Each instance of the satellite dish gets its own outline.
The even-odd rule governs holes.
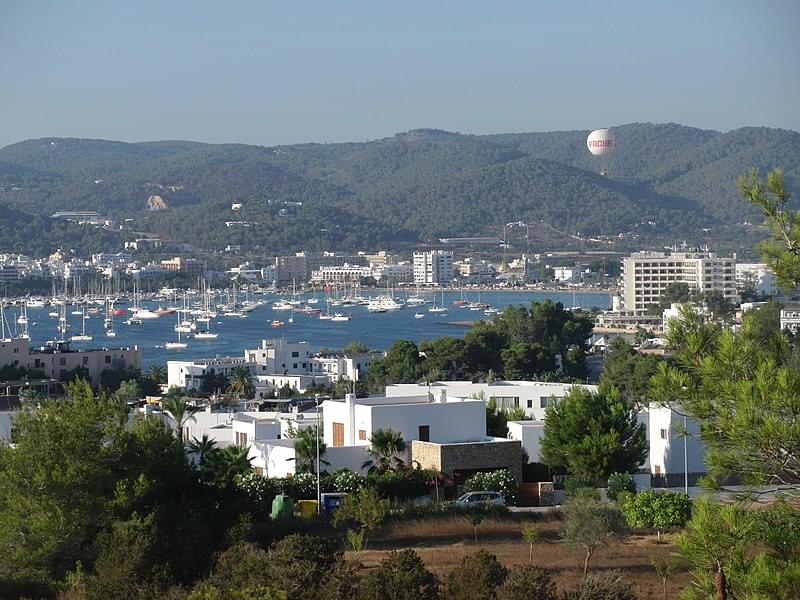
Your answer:
[[[593,130],[587,138],[587,148],[592,155],[599,156],[607,156],[613,153],[616,148],[616,143],[614,134],[609,128]]]

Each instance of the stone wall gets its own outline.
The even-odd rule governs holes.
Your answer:
[[[457,471],[473,472],[487,470],[507,469],[518,482],[522,482],[522,446],[520,441],[502,439],[497,441],[475,442],[451,444],[439,444],[414,440],[411,444],[411,458],[420,464],[421,468],[435,469],[452,478]]]

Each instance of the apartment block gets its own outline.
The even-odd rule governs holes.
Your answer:
[[[413,256],[413,260],[414,282],[422,285],[435,285],[449,283],[453,282],[454,274],[454,263],[453,252],[440,250],[415,252]]]
[[[713,252],[691,250],[680,252],[638,252],[622,259],[623,300],[625,309],[638,314],[646,311],[649,305],[658,303],[660,296],[668,285],[675,283],[686,283],[692,293],[703,293],[718,291],[731,301],[737,300],[735,268],[735,258],[718,256]]]

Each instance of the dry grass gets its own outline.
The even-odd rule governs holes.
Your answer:
[[[463,557],[476,549],[473,527],[467,518],[448,516],[426,518],[395,523],[373,533],[370,540],[370,549],[357,553],[347,553],[349,559],[360,561],[365,570],[374,569],[389,551],[411,547],[418,553],[432,572],[441,577],[447,574]],[[540,540],[534,545],[534,563],[549,570],[560,589],[566,589],[582,578],[583,551],[568,549],[560,537],[561,523],[557,516],[525,515],[516,514],[501,518],[487,518],[478,527],[478,546],[494,553],[504,565],[527,564],[529,547],[521,538],[522,524],[535,521],[541,532]],[[641,599],[663,598],[661,585],[652,565],[653,558],[666,558],[675,551],[673,535],[663,536],[664,543],[658,544],[655,535],[638,535],[633,535],[624,543],[614,543],[598,551],[593,558],[589,568],[595,571],[617,569],[622,571]],[[689,576],[685,569],[678,569],[668,581],[669,597],[677,597],[677,592],[688,584]]]

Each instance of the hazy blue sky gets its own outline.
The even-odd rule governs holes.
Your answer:
[[[177,138],[217,142],[232,141],[263,144],[374,139],[419,126],[475,133],[583,129],[635,121],[674,122],[724,131],[746,125],[765,125],[800,130],[800,0],[758,2],[704,1],[485,2],[385,1],[266,2],[102,0],[51,1],[0,0],[0,146],[31,137],[58,136],[95,137],[134,141]]]

